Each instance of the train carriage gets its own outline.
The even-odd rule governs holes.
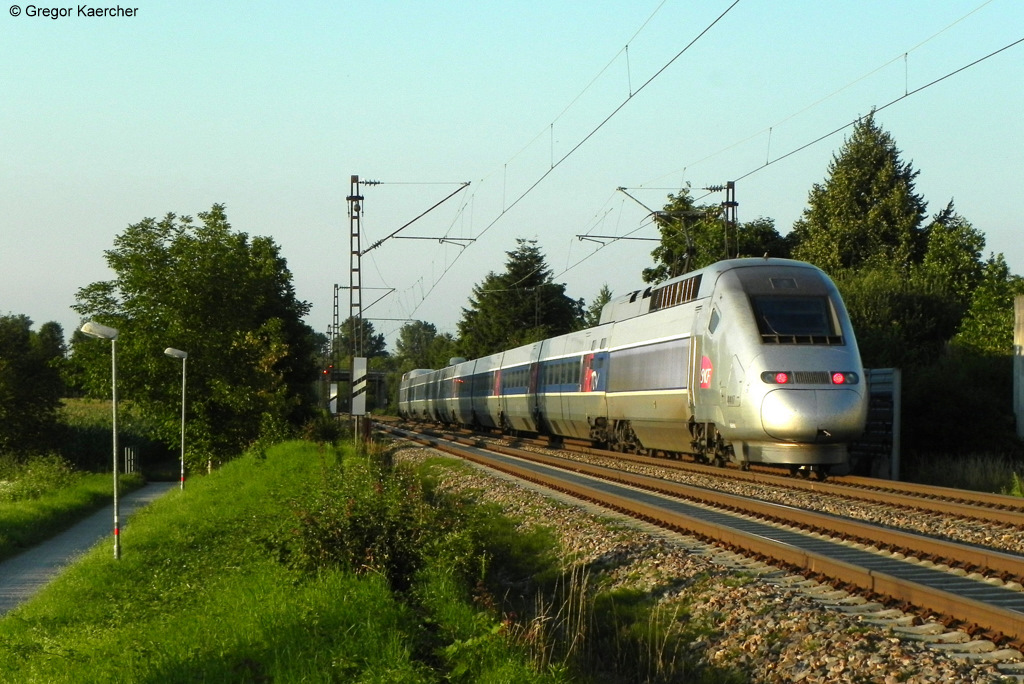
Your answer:
[[[472,402],[472,378],[476,360],[459,362],[453,367],[451,381],[451,396],[449,400],[450,411],[455,423],[463,425],[474,425],[474,420]]]
[[[402,415],[415,419],[432,420],[436,418],[429,409],[427,399],[428,389],[437,371],[429,369],[414,369],[403,374],[399,388],[399,405],[403,407]]]
[[[517,430],[529,432],[538,432],[536,401],[536,392],[538,377],[538,361],[541,355],[542,343],[538,342],[504,352],[501,373],[501,400],[499,424],[504,430]]]
[[[471,384],[472,388],[472,425],[488,428],[499,427],[500,413],[500,369],[503,352],[478,359],[474,367]]]
[[[447,424],[452,424],[456,423],[455,399],[453,398],[454,384],[455,364],[464,361],[464,359],[452,359],[447,367],[438,371],[434,371],[434,377],[437,388],[436,411],[438,421]]]

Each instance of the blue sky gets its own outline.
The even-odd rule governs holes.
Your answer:
[[[849,129],[781,160],[776,159],[859,117],[1024,37],[1024,4],[1016,1],[742,0],[678,58],[671,60],[733,3],[729,1],[571,2],[145,2],[133,17],[79,18],[32,17],[19,0],[20,16],[6,5],[0,16],[0,311],[60,322],[68,335],[79,321],[71,306],[78,288],[111,277],[102,254],[125,227],[148,216],[197,213],[222,202],[235,229],[275,238],[290,266],[299,297],[314,305],[307,322],[321,332],[331,323],[334,283],[348,285],[348,195],[351,174],[384,183],[364,188],[364,248],[410,220],[467,180],[471,186],[401,234],[406,236],[475,238],[467,247],[430,240],[390,240],[363,256],[364,314],[392,339],[404,318],[423,319],[452,334],[472,288],[490,271],[501,271],[516,238],[536,239],[568,295],[590,301],[605,282],[618,294],[637,288],[654,243],[578,241],[577,234],[656,236],[644,209],[615,189],[621,186],[653,209],[685,182],[697,189],[736,179],[740,221],[772,217],[781,233],[788,232]],[[1014,201],[1024,180],[1024,42],[885,108],[875,116],[920,174],[916,184],[933,214],[954,198],[957,210],[987,237],[987,251],[1003,253],[1015,274],[1024,274],[1023,221]]]

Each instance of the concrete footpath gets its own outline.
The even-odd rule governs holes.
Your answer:
[[[0,563],[0,616],[16,607],[31,597],[78,557],[98,543],[109,544],[109,553],[113,556],[113,503],[84,519],[67,530],[29,549],[14,557]],[[122,534],[130,521],[129,517],[135,511],[147,505],[168,491],[180,485],[176,482],[155,482],[118,498]]]

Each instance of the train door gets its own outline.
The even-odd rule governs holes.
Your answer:
[[[530,409],[528,422],[529,424],[528,430],[535,432],[540,432],[540,427],[538,419],[540,409],[538,396],[540,391],[540,361],[536,358],[531,362],[530,369],[530,374],[528,394],[528,404]]]
[[[715,386],[718,370],[715,366],[713,347],[706,335],[708,316],[703,307],[697,307],[695,314],[691,339],[689,359],[689,389],[688,398],[695,420],[699,422],[713,421],[716,392]]]
[[[551,355],[546,344],[547,340],[543,340],[536,345],[535,352],[536,356],[531,369],[531,386],[534,392],[534,408],[533,415],[535,426],[535,431],[539,433],[551,433],[547,422],[549,401],[548,392],[548,386],[550,382],[550,364],[544,361],[545,356]]]

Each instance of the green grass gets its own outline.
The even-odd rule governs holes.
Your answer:
[[[594,575],[616,571],[616,564],[583,564],[561,556],[550,530],[506,518],[493,505],[476,503],[471,495],[447,495],[437,485],[455,462],[434,458],[418,467],[389,466],[388,454],[371,449],[368,457],[304,441],[254,451],[168,494],[135,515],[122,536],[122,559],[113,560],[106,545],[96,546],[29,602],[0,619],[0,682],[154,682],[356,682],[553,683],[575,681],[602,684],[673,682],[729,684],[745,680],[743,671],[706,663],[700,645],[718,629],[716,616],[693,619],[688,606],[702,600],[707,582],[698,577],[691,597],[670,606],[659,601],[660,591],[680,588],[674,580],[657,591],[621,589],[603,592],[606,581]]]
[[[298,534],[310,502],[326,500],[327,488],[337,485],[335,457],[311,444],[293,443],[268,449],[265,458],[250,456],[237,459],[210,476],[193,480],[185,491],[174,490],[133,518],[122,539],[122,560],[114,561],[105,548],[94,548],[31,601],[0,619],[0,682],[339,682],[558,681],[533,672],[514,647],[495,637],[494,622],[468,602],[460,573],[427,564],[414,570],[415,585],[409,594],[395,590],[394,579],[371,559],[358,568],[330,559],[308,564],[309,534]],[[497,657],[481,660],[481,650]]]
[[[112,503],[113,489],[112,475],[89,474],[72,471],[63,461],[53,456],[31,457],[24,462],[16,462],[10,459],[0,459],[0,536],[0,560],[8,558],[66,529],[92,512]],[[128,492],[144,484],[140,475],[134,474],[120,477],[120,491]]]

